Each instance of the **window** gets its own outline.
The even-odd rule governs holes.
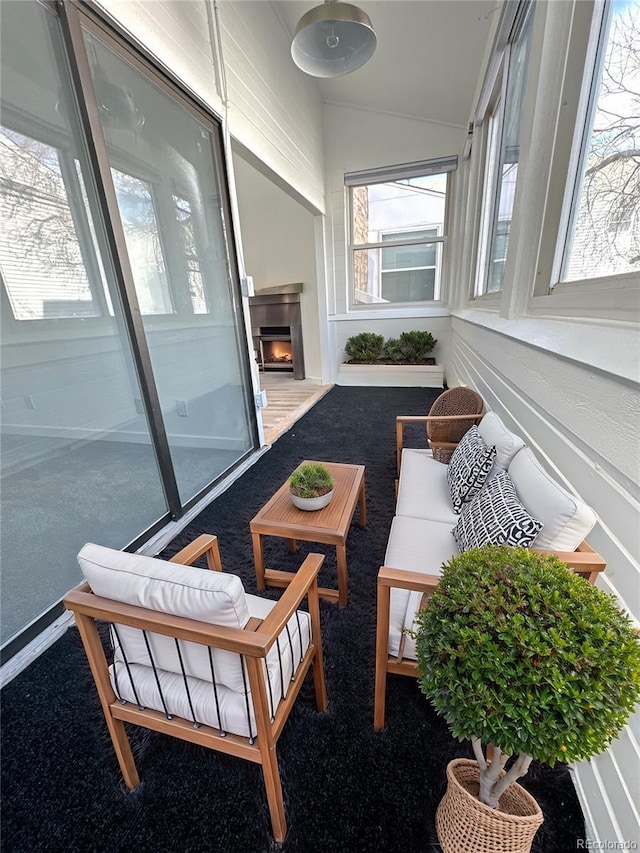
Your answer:
[[[381,235],[382,242],[387,242],[395,244],[381,250],[381,295],[387,302],[409,302],[434,300],[436,289],[436,276],[439,268],[438,257],[440,244],[431,242],[422,242],[439,236],[439,227],[419,231],[395,232]],[[410,239],[423,241],[419,243],[398,245],[397,241]]]
[[[457,165],[457,157],[403,165],[345,175],[345,182],[350,189],[350,211],[352,271],[352,304],[369,306],[432,301],[439,300],[446,218],[448,175]]]
[[[89,273],[94,266],[86,256],[93,253],[92,247],[82,243],[76,222],[87,219],[77,203],[78,174],[68,166],[75,161],[71,154],[44,142],[6,127],[0,127],[0,218],[4,225],[0,239],[0,258],[6,290],[13,315],[17,320],[52,319],[99,316],[100,306],[92,291]]]
[[[640,96],[640,0],[615,0],[602,6],[589,66],[587,112],[580,147],[575,181],[572,187],[566,236],[560,249],[561,256],[559,280],[566,282],[640,271],[640,121],[638,108]]]
[[[520,142],[533,16],[533,4],[528,4],[505,53],[503,63],[503,71],[496,84],[492,106],[487,115],[487,146],[480,246],[476,282],[476,295],[500,292],[503,287],[504,270],[508,252],[520,157]]]
[[[190,296],[192,309],[194,314],[208,314],[206,292],[195,235],[194,219],[191,204],[185,199],[173,194],[174,211],[179,228],[184,256],[186,262]]]
[[[143,180],[112,168],[111,171],[122,222],[133,275],[141,312],[146,315],[153,314],[170,314],[174,312],[170,294],[160,234],[151,186]]]

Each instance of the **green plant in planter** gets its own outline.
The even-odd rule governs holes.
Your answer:
[[[425,361],[436,345],[437,341],[430,332],[426,331],[415,330],[401,333],[399,339],[389,338],[384,347],[384,356],[393,361],[411,363],[421,363]]]
[[[532,759],[550,764],[586,759],[604,750],[622,729],[640,696],[640,641],[629,617],[620,611],[613,596],[596,589],[553,556],[506,546],[488,546],[463,553],[445,564],[440,584],[417,619],[416,637],[421,689],[448,723],[458,740],[471,739],[480,771],[479,801],[497,809],[499,798],[511,782],[526,774]],[[482,742],[494,744],[493,760],[488,764],[482,752]],[[501,777],[509,756],[517,756],[509,770]]]
[[[290,492],[300,498],[312,498],[321,496],[329,493],[334,488],[334,481],[332,476],[326,467],[321,463],[308,463],[299,467],[291,476],[289,480]]]
[[[356,335],[349,337],[345,345],[345,352],[349,358],[357,361],[370,362],[380,359],[383,353],[384,343],[384,336],[370,332],[363,332]]]

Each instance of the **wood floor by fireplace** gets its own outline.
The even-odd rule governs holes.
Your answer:
[[[250,312],[255,356],[261,371],[285,372],[292,373],[295,379],[305,379],[305,373],[299,294],[283,294],[257,295],[250,299]]]

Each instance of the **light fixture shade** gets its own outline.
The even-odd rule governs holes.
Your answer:
[[[376,48],[377,38],[369,17],[355,5],[339,2],[328,2],[312,9],[303,15],[298,23],[291,47],[291,54],[294,61],[301,70],[314,77],[335,77],[347,74],[361,67],[371,58]]]

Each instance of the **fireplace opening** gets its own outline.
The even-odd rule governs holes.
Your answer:
[[[260,371],[270,371],[284,373],[293,373],[293,379],[305,379],[305,373],[299,292],[258,295],[250,298],[250,309],[252,333],[255,357]]]
[[[270,335],[265,336],[261,336],[263,367],[265,370],[278,369],[284,369],[293,370],[293,359],[291,338],[270,339]]]

